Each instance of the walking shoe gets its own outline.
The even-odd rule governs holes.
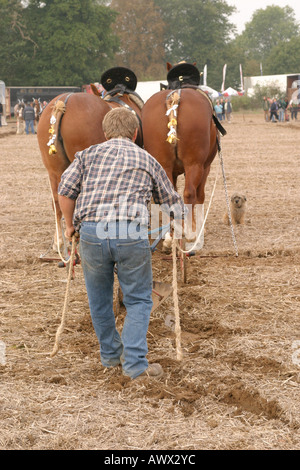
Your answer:
[[[141,374],[136,378],[140,378],[146,377],[153,378],[157,379],[162,377],[164,373],[163,370],[163,369],[160,364],[156,363],[152,363],[154,364],[149,364],[148,368]]]

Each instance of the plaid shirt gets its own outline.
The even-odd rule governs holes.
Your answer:
[[[58,189],[58,193],[69,198],[76,200],[73,223],[76,230],[79,230],[80,222],[98,222],[103,221],[107,222],[119,220],[134,220],[138,218],[139,223],[148,225],[149,216],[148,205],[153,197],[154,202],[168,208],[176,206],[175,218],[182,218],[184,213],[184,204],[182,199],[175,190],[162,166],[148,153],[139,147],[128,138],[116,138],[76,153],[74,161],[63,174]]]

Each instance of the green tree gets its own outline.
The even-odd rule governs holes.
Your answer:
[[[144,80],[159,79],[163,77],[165,60],[164,57],[165,54],[163,40],[164,28],[165,26],[162,20],[158,9],[154,4],[152,0],[111,0],[111,8],[116,11],[118,15],[114,25],[114,30],[120,41],[120,50],[116,53],[115,61],[117,65],[127,67],[133,70],[136,74],[139,80]]]
[[[1,45],[0,52],[0,79],[4,81],[8,85],[14,85],[18,84],[18,77],[22,75],[25,66],[28,58],[26,54],[26,48],[28,43],[30,43],[34,51],[37,45],[31,37],[24,22],[23,13],[24,9],[21,0],[0,0],[0,41]]]
[[[206,63],[208,70],[208,85],[220,88],[222,80],[222,70],[226,56],[226,49],[231,39],[231,35],[235,32],[235,27],[230,23],[229,18],[231,14],[235,11],[234,7],[228,5],[226,1],[212,0],[191,0],[187,3],[180,0],[154,0],[160,10],[162,18],[166,26],[165,31],[164,43],[167,60],[173,64],[181,60],[186,60],[192,62],[196,62],[201,71]]]
[[[253,15],[251,21],[247,23],[243,32],[237,39],[237,43],[245,52],[246,57],[249,59],[253,59],[260,63],[264,61],[268,56],[273,48],[281,44],[286,43],[299,34],[299,27],[295,19],[295,15],[294,11],[291,7],[287,6],[283,8],[273,5],[265,8],[256,10]]]
[[[183,3],[181,0],[154,0],[159,7],[166,26],[165,31],[165,49],[170,61],[175,62],[186,57],[191,59],[195,57],[207,59],[213,55],[218,55],[225,45],[229,40],[234,27],[229,21],[228,17],[236,10],[224,1],[214,0],[192,0]]]
[[[272,49],[265,62],[264,67],[264,73],[270,75],[275,74],[298,73],[300,68],[300,34],[287,42],[280,43]]]
[[[118,42],[110,27],[115,18],[115,13],[108,7],[95,0],[70,0],[66,1],[56,0],[28,0],[18,11],[18,23],[14,29],[15,35],[19,33],[18,40],[19,44],[11,47],[6,39],[2,45],[5,51],[3,55],[8,61],[12,48],[14,60],[11,77],[7,81],[7,85],[42,85],[55,86],[80,85],[98,80],[103,71],[112,64],[113,58],[118,46]]]
[[[30,26],[33,36],[37,38],[38,49],[34,63],[35,67],[32,74],[34,82],[46,85],[79,85],[93,81],[97,81],[104,70],[111,65],[113,57],[118,45],[116,39],[111,30],[111,25],[115,18],[115,14],[109,8],[91,0],[71,0],[67,1],[53,0],[31,0],[26,10],[27,22]]]

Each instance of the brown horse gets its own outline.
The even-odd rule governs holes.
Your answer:
[[[35,98],[32,99],[33,103],[33,107],[35,112],[35,119],[37,123],[39,120],[42,109],[42,105],[40,101],[40,98],[37,99]]]
[[[194,65],[186,64],[184,68],[167,64],[169,89],[160,91],[152,96],[145,104],[142,111],[142,118],[144,142],[145,149],[158,160],[165,170],[170,180],[176,189],[177,178],[180,174],[185,174],[185,185],[183,194],[184,202],[192,208],[192,221],[185,225],[185,232],[186,240],[190,242],[186,245],[188,250],[194,242],[202,227],[205,195],[205,186],[212,162],[218,150],[218,140],[219,134],[212,104],[207,95],[198,88],[200,75]],[[195,250],[201,250],[204,240],[202,235],[200,242],[196,245]]]
[[[122,91],[121,93],[107,94],[104,100],[94,94],[80,93],[64,94],[54,98],[42,112],[38,126],[37,136],[43,162],[48,172],[56,218],[56,230],[54,240],[53,249],[57,250],[62,244],[61,220],[62,214],[58,202],[58,187],[62,174],[74,159],[77,152],[106,140],[102,128],[103,117],[113,108],[125,105],[136,112],[137,116],[141,115],[142,102],[138,100],[135,94]],[[142,145],[141,130],[137,139],[137,144]]]

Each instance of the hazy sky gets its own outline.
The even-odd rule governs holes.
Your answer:
[[[238,34],[243,31],[245,23],[250,21],[254,12],[258,9],[265,9],[267,6],[274,5],[282,7],[289,6],[294,9],[296,21],[300,22],[300,0],[227,0],[228,4],[236,7],[237,13],[230,17],[231,22],[236,25]]]

